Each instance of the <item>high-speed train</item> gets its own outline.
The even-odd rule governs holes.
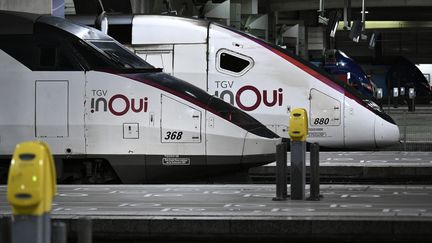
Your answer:
[[[192,85],[165,73],[142,60],[110,37],[95,29],[78,25],[57,17],[0,11],[0,155],[3,163],[9,163],[16,144],[26,140],[42,140],[50,144],[61,178],[88,177],[98,181],[111,178],[110,169],[125,183],[154,182],[165,182],[207,176],[220,172],[246,168],[274,161],[275,146],[280,140],[277,135],[246,113]]]
[[[163,15],[108,15],[108,32],[111,36],[127,46],[143,59],[166,72],[183,79],[234,105],[247,112],[280,136],[286,138],[290,111],[294,108],[306,108],[309,116],[309,133],[308,142],[317,142],[322,146],[333,148],[350,148],[371,149],[392,145],[399,141],[399,130],[394,121],[379,108],[374,102],[363,97],[357,91],[307,62],[279,47],[232,28],[210,21]],[[94,22],[95,16],[78,16],[68,16],[75,21],[90,25]]]
[[[361,93],[361,94],[370,99],[373,99],[376,91],[376,86],[372,81],[366,74],[362,68],[355,61],[340,50],[328,50],[327,53],[325,63],[323,67],[325,71],[344,82],[348,84]]]

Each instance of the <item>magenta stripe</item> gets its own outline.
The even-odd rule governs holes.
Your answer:
[[[364,104],[362,100],[349,92],[345,92],[345,88],[340,85],[329,79],[313,69],[297,60],[282,52],[268,45],[263,41],[255,37],[249,35],[245,33],[233,31],[233,32],[238,34],[250,40],[267,49],[289,62],[296,66],[305,72],[326,84],[337,91],[354,100],[361,105],[367,109],[372,111],[371,108]]]

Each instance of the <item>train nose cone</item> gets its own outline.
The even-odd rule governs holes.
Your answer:
[[[400,140],[400,135],[398,126],[387,121],[386,121],[380,117],[377,116],[375,122],[375,141],[377,148],[389,146],[397,144]]]

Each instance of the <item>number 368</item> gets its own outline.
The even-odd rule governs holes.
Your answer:
[[[164,140],[181,140],[183,133],[184,132],[178,131],[180,132],[174,131],[169,131],[167,132],[166,133],[166,137],[165,135]]]

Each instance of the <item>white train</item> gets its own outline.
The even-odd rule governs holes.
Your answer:
[[[26,140],[40,139],[49,143],[55,157],[60,177],[90,177],[95,181],[106,181],[112,177],[110,169],[125,183],[154,182],[165,182],[209,175],[263,164],[274,161],[275,145],[280,139],[276,134],[242,111],[194,86],[154,68],[108,36],[95,29],[74,24],[61,18],[20,13],[0,11],[0,155],[3,163],[8,163],[16,144]]]
[[[156,67],[160,67],[166,72],[183,79],[236,106],[247,112],[280,136],[287,137],[287,128],[290,110],[296,107],[306,108],[309,113],[309,142],[317,142],[322,146],[333,148],[373,149],[393,145],[399,141],[399,130],[394,121],[379,108],[374,102],[363,97],[355,90],[342,82],[336,80],[318,68],[283,49],[235,29],[209,21],[162,15],[108,15],[108,34],[130,48],[139,56]],[[94,24],[94,16],[69,16],[72,20],[87,24]]]

